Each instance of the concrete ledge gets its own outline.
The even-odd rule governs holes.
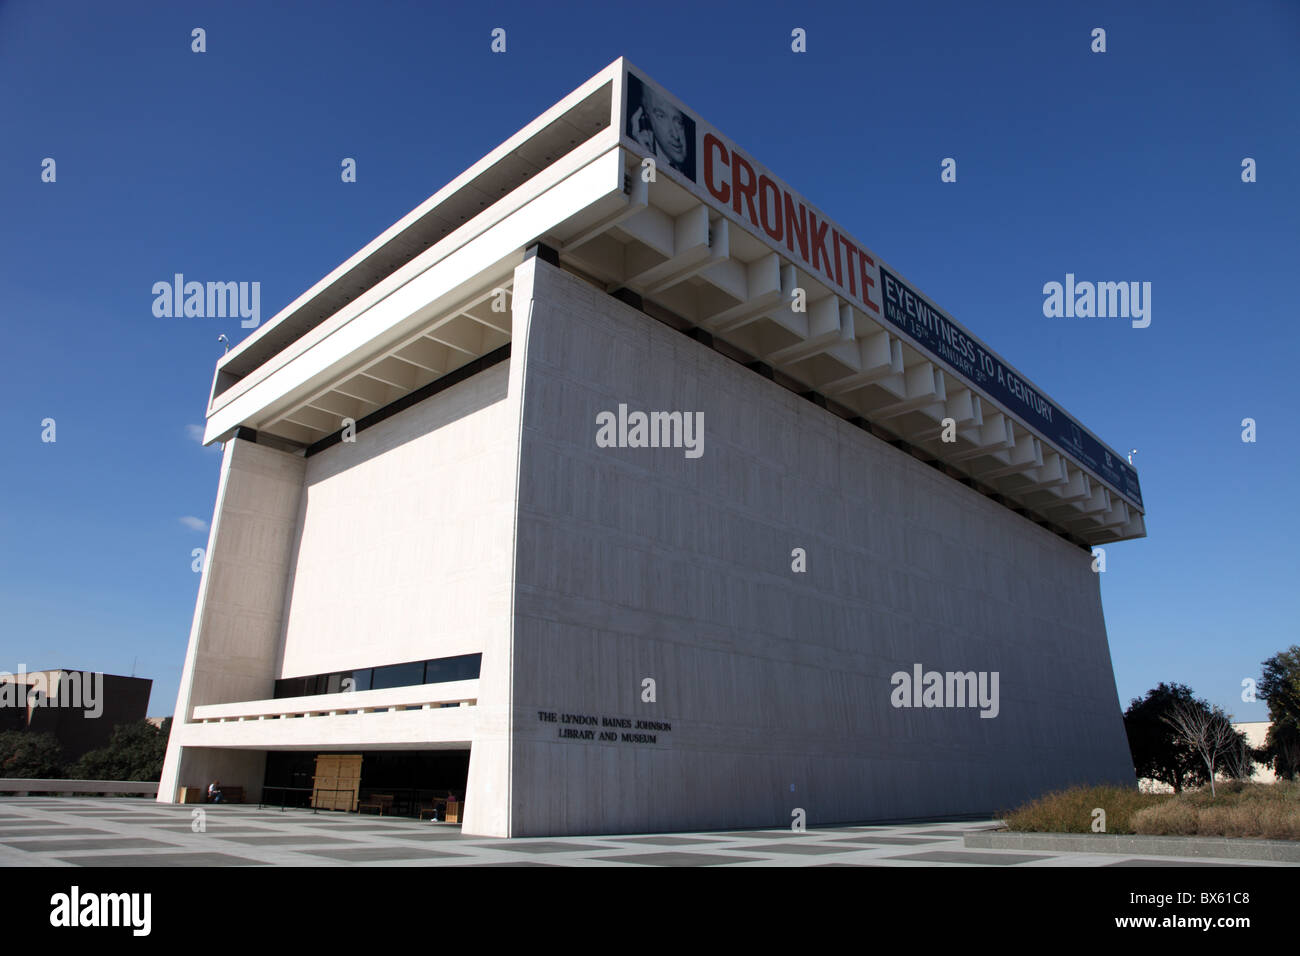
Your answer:
[[[111,781],[23,778],[0,778],[0,793],[11,793],[22,797],[30,793],[87,793],[110,794],[137,794],[156,796],[159,784],[153,781]]]
[[[1197,857],[1221,859],[1240,859],[1300,863],[1300,841],[1213,837],[1150,836],[1118,834],[1080,834],[983,831],[964,835],[964,844],[967,848],[1121,854],[1126,855]]]

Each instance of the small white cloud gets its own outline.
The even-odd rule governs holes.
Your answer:
[[[208,530],[207,522],[197,517],[191,516],[184,516],[179,519],[182,524],[193,531],[204,532]]]
[[[185,427],[186,436],[198,444],[202,445],[205,431],[204,425],[188,424]],[[220,443],[214,442],[204,447],[206,451],[219,452],[223,450],[223,446]]]

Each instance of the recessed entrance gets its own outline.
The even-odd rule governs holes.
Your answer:
[[[423,751],[337,751],[341,754],[361,755],[360,782],[356,800],[357,812],[458,822],[462,819],[467,784],[470,750]],[[317,757],[328,752],[296,751],[269,751],[267,755],[263,801],[266,805],[307,808],[311,806],[317,768]],[[322,801],[318,795],[317,808],[328,808],[331,804],[346,810],[351,802]]]

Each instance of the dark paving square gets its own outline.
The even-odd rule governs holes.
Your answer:
[[[943,838],[933,839],[913,837],[863,836],[844,839],[835,842],[852,844],[888,846],[892,845],[903,846],[913,846],[943,842]]]
[[[391,825],[357,824],[344,826],[332,825],[310,828],[314,830],[324,830],[328,829],[332,832],[367,833],[408,833],[417,831],[415,827],[407,827]]]
[[[893,831],[899,829],[898,827],[875,825],[864,825],[845,828],[856,833],[878,832]]]
[[[184,805],[162,805],[152,804],[147,807],[133,808],[128,807],[108,808],[90,808],[78,809],[70,811],[76,813],[97,813],[121,816],[144,817],[178,816],[187,814],[195,809],[209,809],[205,806],[188,804]]]
[[[638,844],[672,846],[700,844],[718,844],[720,840],[667,836],[650,836],[648,837],[626,838],[609,837],[609,841],[619,844]]]
[[[207,829],[203,831],[194,831],[189,824],[151,826],[151,829],[179,833],[195,833],[195,835],[205,835],[228,836],[240,835],[249,836],[259,834],[272,834],[274,831],[259,827],[247,827],[232,825],[217,824],[217,825],[208,824]]]
[[[932,830],[921,830],[900,834],[900,836],[911,837],[963,837],[969,831],[945,829],[936,829]]]
[[[768,840],[784,836],[804,836],[794,831],[784,830],[754,830],[752,831],[728,831],[711,833],[707,835],[729,838],[742,838]]]
[[[288,846],[311,845],[350,844],[358,841],[324,836],[271,834],[259,836],[223,836],[212,834],[218,839],[228,840],[254,846]]]
[[[1105,864],[1103,866],[1112,867],[1193,867],[1199,866],[1220,867],[1237,867],[1243,864],[1197,861],[1193,862],[1165,859],[1154,859],[1133,858]]]
[[[110,831],[92,828],[76,827],[61,825],[42,826],[21,828],[0,829],[0,843],[11,838],[34,837],[84,836],[93,835],[109,835]]]
[[[178,817],[172,816],[100,816],[96,818],[97,821],[124,824],[147,826],[174,822]]]
[[[417,832],[396,834],[382,834],[381,836],[392,839],[428,842],[459,842],[470,838],[462,837],[459,833]]]
[[[259,817],[255,819],[249,818],[250,822],[265,823],[273,823],[286,826],[336,826],[345,827],[350,825],[349,820],[316,816],[281,816],[270,819]]]
[[[69,824],[49,816],[42,815],[38,816],[16,817],[12,819],[0,820],[0,830],[14,827],[37,826],[64,826]]]
[[[335,825],[344,826],[371,825],[400,825],[404,823],[417,824],[421,821],[407,820],[400,818],[385,818],[374,816],[358,816],[354,814],[339,815],[323,813],[321,814],[310,814],[281,816],[277,818],[303,824]]]
[[[497,844],[484,844],[485,847],[499,849],[530,853],[559,853],[590,852],[610,849],[612,847],[587,844],[553,842],[549,841],[540,841],[542,842],[513,844],[504,842]]]
[[[744,847],[744,852],[759,852],[782,853],[813,855],[850,852],[859,852],[864,848],[860,846],[828,845],[813,843],[801,843],[792,842],[762,845],[748,845]]]
[[[880,864],[866,863],[853,863],[840,861],[832,862],[818,864],[813,864],[814,867],[880,867]]]
[[[464,858],[463,854],[452,853],[413,846],[343,848],[332,850],[305,850],[301,852],[345,862],[375,862],[433,858]]]
[[[529,866],[550,867],[555,865],[533,860],[513,860],[500,862],[464,864],[465,866],[478,867],[518,867]]]
[[[603,861],[613,861],[652,866],[711,866],[745,862],[763,862],[761,858],[730,855],[677,852],[663,852],[632,855],[604,856],[598,858]]]
[[[311,825],[315,824],[324,825],[354,825],[358,823],[374,822],[385,822],[373,817],[369,818],[359,818],[352,814],[340,815],[326,813],[318,814],[303,813],[299,814],[286,813],[279,815],[273,815],[276,819],[297,824]]]
[[[111,854],[76,857],[59,857],[60,861],[74,865],[86,867],[186,867],[196,866],[205,867],[228,866],[268,866],[264,862],[221,853],[205,852],[186,852],[180,853],[136,854]]]
[[[21,844],[11,844],[15,848],[30,852],[47,853],[66,851],[80,851],[104,849],[134,849],[159,848],[174,849],[175,845],[145,838],[125,837],[95,838],[27,841]]]
[[[1035,855],[1006,853],[1002,854],[961,851],[929,851],[898,856],[887,857],[892,860],[913,860],[940,863],[962,863],[979,865],[1006,866],[1053,858],[1049,855]]]

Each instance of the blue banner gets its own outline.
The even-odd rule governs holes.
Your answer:
[[[1123,458],[1113,453],[1058,406],[1040,393],[977,340],[951,321],[925,299],[881,265],[880,269],[884,317],[945,367],[1002,405],[1007,411],[1138,507],[1143,508],[1137,473]]]

